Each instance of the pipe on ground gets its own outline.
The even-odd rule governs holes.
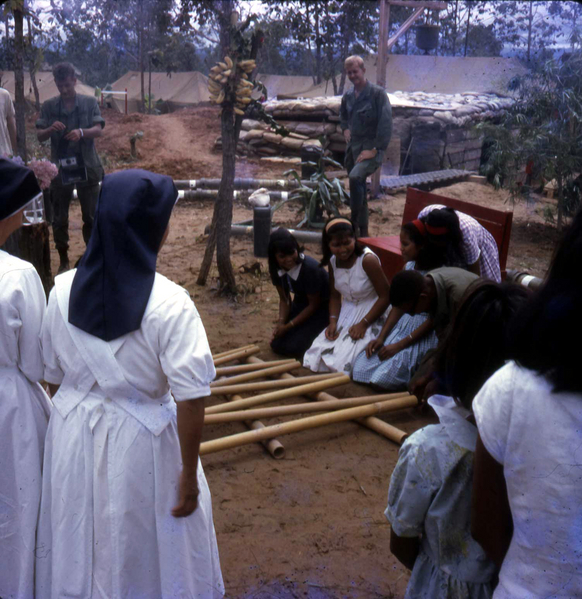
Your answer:
[[[310,243],[321,243],[322,234],[319,232],[303,231],[290,229],[289,231],[299,242]],[[231,234],[240,236],[247,235],[253,235],[253,226],[233,225],[231,227]],[[272,231],[276,230],[276,226]]]
[[[526,272],[509,269],[507,272],[506,280],[509,282],[513,282],[535,291],[540,288],[543,282],[543,279],[533,276]]]
[[[299,183],[295,180],[291,179],[265,179],[243,178],[234,178],[234,189],[250,189],[254,190],[263,187],[268,188],[291,189],[299,187]],[[174,183],[178,189],[218,189],[222,179],[201,178],[203,179],[183,180],[175,180]],[[302,180],[301,185],[308,187],[316,187],[318,183],[308,180]]]

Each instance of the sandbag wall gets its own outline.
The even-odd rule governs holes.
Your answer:
[[[392,104],[393,126],[393,140],[386,157],[395,162],[395,153],[400,155],[399,163],[406,160],[406,172],[417,173],[449,168],[477,170],[480,162],[483,139],[473,126],[482,120],[495,120],[512,105],[513,99],[492,93],[434,94],[422,92],[397,92],[389,95]],[[345,152],[345,143],[339,122],[341,96],[308,99],[272,100],[265,104],[265,110],[290,131],[290,136],[284,137],[276,134],[264,123],[250,119],[243,120],[238,147],[239,153],[263,156],[299,156],[304,146],[322,147],[319,139],[323,138],[325,149],[332,153],[340,154]],[[219,137],[216,142],[216,148],[220,148],[221,142]]]

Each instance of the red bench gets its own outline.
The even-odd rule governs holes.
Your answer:
[[[502,279],[506,277],[506,266],[512,223],[513,212],[508,210],[503,211],[485,207],[460,200],[408,187],[403,216],[402,225],[417,218],[421,210],[427,206],[435,204],[445,205],[472,217],[491,233],[498,246]],[[404,267],[404,262],[401,255],[399,234],[396,236],[360,239],[361,243],[373,250],[380,258],[383,270],[389,280]]]

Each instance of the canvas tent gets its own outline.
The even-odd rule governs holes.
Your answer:
[[[36,79],[41,103],[51,98],[60,95],[54,81],[51,71],[41,71],[36,74]],[[15,80],[13,71],[0,71],[0,86],[7,90],[10,94],[14,102],[15,99]],[[24,76],[25,97],[27,101],[34,105],[35,101],[35,96],[29,73],[25,71]],[[76,91],[80,94],[94,96],[96,90],[77,79]]]
[[[209,101],[209,93],[207,87],[207,77],[198,71],[191,72],[180,72],[168,74],[164,72],[151,72],[151,90],[154,106],[160,99],[164,104],[166,109],[171,111],[181,107],[189,106]],[[112,91],[123,91],[127,88],[128,96],[128,112],[136,112],[139,108],[141,97],[141,80],[139,71],[130,71],[112,84]],[[113,100],[113,105],[123,113],[125,100],[123,96],[116,96]],[[149,73],[144,73],[145,94],[148,95],[148,85]]]
[[[450,57],[426,55],[390,55],[387,67],[387,90],[392,93],[397,91],[451,94],[468,92],[506,94],[509,81],[515,76],[526,72],[525,68],[516,58],[478,57]],[[162,100],[167,110],[208,102],[207,76],[195,71],[168,74],[159,72],[152,72],[152,93],[154,102]],[[260,74],[259,78],[267,88],[269,99],[280,97],[300,97],[309,98],[334,96],[332,81],[325,81],[318,85],[314,85],[312,76],[291,76]],[[114,91],[128,90],[128,112],[138,111],[141,94],[141,83],[139,71],[130,71],[112,85]],[[370,81],[376,82],[376,55],[365,58],[366,74]],[[118,95],[112,102],[120,111],[124,111],[124,98]],[[146,95],[148,90],[148,73],[144,73]]]

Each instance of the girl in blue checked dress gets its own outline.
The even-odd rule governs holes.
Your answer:
[[[371,341],[366,348],[358,357],[354,366],[353,377],[354,381],[370,384],[385,390],[398,390],[406,387],[418,365],[426,354],[437,346],[438,341],[433,326],[433,322],[426,313],[415,315],[404,314],[403,310],[392,307],[388,311],[386,321],[379,336]],[[406,261],[405,270],[415,269],[423,274],[435,268],[452,265],[453,257],[459,253],[455,243],[452,247],[434,245],[427,241],[427,225],[421,220],[415,220],[403,226],[400,235],[402,257]]]
[[[496,578],[496,569],[481,547],[470,535],[473,460],[477,437],[477,431],[472,413],[472,401],[482,385],[507,359],[508,340],[506,333],[510,321],[527,299],[528,292],[521,287],[487,282],[477,287],[462,304],[447,338],[439,350],[437,361],[437,371],[441,384],[449,396],[435,395],[428,400],[440,419],[440,424],[424,427],[409,437],[402,446],[397,464],[392,475],[385,514],[392,527],[390,544],[392,553],[412,571],[405,599],[489,599],[492,595]]]

